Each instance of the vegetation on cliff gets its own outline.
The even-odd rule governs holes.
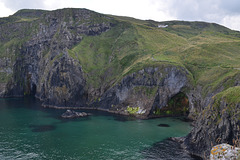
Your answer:
[[[71,57],[78,60],[87,76],[87,84],[93,88],[100,88],[101,85],[112,85],[130,72],[146,66],[151,66],[166,63],[186,68],[189,72],[193,81],[193,85],[200,85],[203,87],[202,94],[205,95],[211,90],[212,91],[230,79],[231,80],[226,87],[232,86],[234,76],[239,73],[239,67],[240,33],[216,24],[197,22],[172,21],[166,22],[144,21],[126,17],[113,16],[103,15],[93,12],[91,19],[79,21],[75,21],[73,9],[65,9],[63,13],[59,17],[61,21],[72,21],[79,24],[86,23],[91,25],[97,22],[101,22],[105,23],[109,22],[115,25],[110,30],[97,36],[89,36],[83,35],[83,39],[80,43],[68,48],[68,52]],[[30,38],[20,39],[24,34],[24,37],[34,35],[34,31],[38,29],[37,24],[48,23],[44,17],[48,17],[48,14],[58,14],[60,10],[50,12],[41,10],[21,10],[12,16],[0,19],[1,29],[1,57],[12,56],[17,54],[13,51],[7,54],[11,48],[20,48],[23,43]],[[16,25],[17,30],[13,33],[10,28],[5,28],[10,25]],[[165,28],[159,28],[158,24],[164,24],[169,26]],[[6,81],[6,78],[2,78],[2,81]],[[54,36],[58,36],[58,31]]]
[[[207,97],[213,93],[222,91],[232,86],[236,85],[240,74],[240,67],[239,62],[240,56],[239,52],[240,48],[240,33],[213,23],[176,21],[161,22],[137,20],[133,18],[99,14],[95,12],[84,9],[64,9],[54,11],[32,10],[21,10],[9,17],[0,19],[0,28],[1,32],[0,37],[0,55],[1,83],[14,85],[14,81],[17,81],[17,86],[23,86],[23,89],[19,91],[19,94],[31,93],[31,85],[36,85],[38,90],[40,90],[38,83],[46,83],[47,86],[51,86],[52,79],[45,80],[51,78],[53,67],[61,61],[68,55],[67,59],[72,58],[74,61],[72,68],[80,66],[84,74],[84,87],[87,91],[88,99],[92,102],[100,98],[107,89],[111,88],[117,84],[125,77],[142,69],[149,67],[156,67],[165,74],[164,68],[171,66],[181,68],[187,71],[188,80],[190,84],[184,93],[188,94],[192,87],[200,86],[200,93],[202,97]],[[36,82],[33,83],[31,77],[35,73],[28,73],[24,76],[31,78],[22,78],[20,72],[30,72],[22,65],[26,65],[24,61],[35,61],[40,58],[39,64],[34,64],[35,71],[29,71],[32,72],[41,71],[42,76],[34,78]],[[67,73],[61,73],[61,80],[67,79]],[[64,97],[61,103],[69,99],[70,95]],[[62,86],[68,86],[66,84],[57,87],[56,95]],[[65,90],[61,95],[67,95],[70,90]],[[148,95],[148,97],[156,97],[155,91],[154,94]],[[163,29],[158,25],[168,25]],[[35,65],[43,65],[47,67],[39,67]],[[33,46],[39,50],[37,52]]]
[[[215,101],[219,101],[218,102],[222,100],[228,103],[229,104],[236,104],[240,103],[240,86],[235,86],[237,87],[233,87],[229,88],[226,90],[220,93],[219,93],[214,97]]]
[[[240,33],[235,31],[230,30],[220,25],[201,22],[184,22],[180,21],[164,22],[142,21],[126,17],[119,17],[111,16],[117,21],[116,25],[109,31],[98,36],[84,38],[82,42],[69,51],[71,56],[80,60],[84,70],[88,75],[88,85],[99,88],[103,81],[108,84],[112,84],[130,72],[148,65],[152,66],[165,63],[186,68],[189,72],[193,81],[193,85],[199,85],[203,86],[202,94],[205,95],[210,91],[216,89],[223,83],[228,82],[226,88],[233,85],[233,79],[239,72],[239,67]],[[168,28],[158,28],[157,24],[168,24]]]
[[[224,91],[219,93],[213,97],[212,103],[207,106],[199,115],[192,131],[187,137],[184,142],[189,150],[193,153],[201,156],[201,154],[205,153],[205,156],[208,157],[208,154],[213,146],[219,144],[223,143],[227,143],[236,146],[240,146],[239,136],[240,138],[240,99],[239,95],[240,91],[240,86],[232,87]]]

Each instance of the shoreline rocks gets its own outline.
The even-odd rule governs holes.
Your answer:
[[[63,118],[72,118],[85,117],[91,115],[88,113],[82,112],[78,112],[70,110],[68,110],[60,116]]]
[[[240,159],[240,148],[235,147],[225,143],[221,144],[220,144],[213,147],[210,154],[210,160],[236,160]]]
[[[226,143],[230,144],[234,144],[233,142],[239,139],[240,130],[239,125],[240,127],[240,120],[239,122],[240,114],[239,116],[240,110],[240,103],[237,101],[234,102],[230,100],[235,98],[232,97],[240,98],[233,95],[238,95],[240,88],[238,87],[233,87],[213,97],[213,102],[209,105],[199,114],[197,119],[194,123],[194,126],[190,133],[186,136],[183,144],[190,153],[205,158],[209,158],[212,147],[216,145]]]

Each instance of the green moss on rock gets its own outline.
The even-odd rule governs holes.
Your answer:
[[[137,107],[133,107],[127,106],[127,112],[130,114],[136,114],[139,110],[141,108]]]
[[[157,92],[158,87],[156,86],[152,87],[144,86],[135,86],[133,90],[134,90],[133,93],[136,94],[140,93],[141,91],[141,93],[149,98],[155,97]]]
[[[4,72],[0,72],[0,83],[7,83],[10,79],[12,75],[13,74],[9,74]]]

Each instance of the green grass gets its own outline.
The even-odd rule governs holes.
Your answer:
[[[103,33],[99,36],[92,36],[84,37],[83,41],[78,45],[73,48],[74,49],[69,50],[69,54],[75,59],[78,59],[83,68],[84,71],[88,74],[89,78],[88,80],[89,84],[95,87],[98,87],[103,83],[100,81],[105,80],[103,81],[108,82],[115,78],[127,67],[133,63],[137,59],[139,54],[142,51],[138,49],[137,39],[138,39],[135,28],[129,24],[125,23],[120,23],[111,30],[107,32]]]
[[[240,86],[234,86],[236,87],[231,87],[217,94],[213,97],[213,104],[206,107],[203,112],[202,115],[203,116],[208,116],[208,118],[210,117],[214,123],[214,124],[218,124],[223,120],[222,117],[222,116],[227,114],[230,117],[235,120],[240,119],[240,110],[238,106],[240,102]]]
[[[206,95],[210,91],[212,91],[227,80],[226,89],[232,85],[228,80],[239,73],[240,65],[240,38],[238,38],[239,33],[218,25],[199,22],[182,22],[177,21],[164,23],[170,26],[164,29],[156,27],[158,23],[153,21],[144,21],[135,19],[128,17],[120,17],[110,16],[115,18],[119,23],[109,31],[98,36],[90,37],[85,37],[81,43],[68,52],[74,58],[79,60],[84,70],[88,75],[87,81],[89,85],[97,88],[101,86],[103,81],[110,84],[115,84],[125,76],[138,70],[145,67],[152,66],[172,65],[184,68],[189,71],[189,78],[193,80],[193,85],[200,85],[204,87],[202,94]]]
[[[19,20],[15,22],[29,22],[39,19],[37,18],[22,18]]]
[[[214,97],[219,100],[220,99],[222,99],[226,101],[227,103],[232,104],[236,104],[240,103],[240,86],[235,86],[237,87],[231,87],[224,91],[219,93]]]

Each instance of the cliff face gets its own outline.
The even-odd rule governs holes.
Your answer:
[[[197,121],[195,122],[194,127],[190,134],[185,139],[184,143],[187,148],[186,149],[193,153],[203,157],[204,156],[209,157],[210,151],[214,145],[223,143],[227,143],[236,146],[240,145],[239,143],[240,131],[240,111],[239,96],[240,86],[230,88],[223,92],[218,94],[213,98],[213,102],[206,107],[201,114],[197,117]]]
[[[196,120],[195,126],[184,142],[190,152],[200,155],[207,151],[208,152],[217,139],[220,143],[230,142],[237,137],[239,122],[239,102],[235,101],[220,100],[219,95],[224,94],[228,88],[240,85],[239,56],[240,44],[240,33],[228,29],[222,26],[201,22],[183,22],[179,21],[165,22],[143,21],[130,18],[104,15],[85,9],[63,9],[54,11],[32,10],[21,10],[12,16],[0,19],[0,97],[13,97],[29,95],[33,95],[43,101],[43,106],[57,107],[85,107],[104,110],[127,115],[133,115],[145,118],[159,116],[180,115],[189,113],[188,117]],[[159,24],[169,25],[165,28],[158,28]],[[217,95],[218,99],[212,98]]]
[[[174,66],[168,66],[164,65],[158,67],[152,68],[154,67],[148,67],[128,75],[121,80],[121,82],[105,92],[98,102],[96,102],[92,105],[106,108],[110,110],[125,114],[132,113],[130,110],[136,108],[135,112],[142,116],[152,114],[157,108],[161,109],[165,107],[170,99],[184,89],[189,87],[188,77],[187,79],[188,72],[182,68],[178,68]]]
[[[166,106],[169,99],[180,92],[183,88],[185,89],[191,87],[188,83],[189,79],[189,74],[187,70],[182,67],[177,67],[173,65],[158,65],[155,67],[143,67],[133,73],[127,75],[120,81],[110,85],[103,82],[101,88],[93,88],[87,84],[87,78],[89,75],[83,71],[80,61],[69,55],[69,50],[82,41],[85,37],[92,36],[96,36],[108,31],[118,23],[112,18],[84,9],[65,9],[46,13],[37,10],[31,15],[31,11],[25,10],[17,12],[15,16],[20,19],[12,25],[10,30],[19,29],[17,36],[18,40],[23,39],[22,43],[16,45],[11,43],[12,50],[7,47],[4,54],[9,54],[16,55],[12,59],[10,58],[11,63],[8,70],[6,65],[8,60],[4,57],[1,64],[6,71],[5,73],[10,75],[7,83],[1,83],[1,96],[5,97],[12,96],[34,95],[42,101],[44,106],[57,107],[89,107],[103,109],[123,114],[138,114],[142,116],[147,116],[158,108],[160,109]],[[11,37],[2,34],[2,41],[11,42]],[[2,25],[2,30],[6,29],[10,25],[7,23]],[[32,32],[21,32],[26,29],[30,29]],[[28,18],[27,23],[21,18]],[[137,112],[132,113],[131,109]],[[93,93],[98,94],[95,97]]]
[[[83,106],[86,102],[86,97],[84,97],[84,89],[85,81],[80,63],[68,56],[67,50],[82,41],[83,36],[91,36],[98,35],[110,29],[112,24],[104,17],[91,11],[83,9],[67,9],[65,10],[59,10],[42,15],[41,17],[33,22],[21,22],[16,28],[30,29],[33,31],[28,34],[23,35],[25,41],[19,46],[9,51],[9,48],[6,49],[7,54],[17,55],[11,60],[13,61],[7,74],[9,72],[13,75],[8,83],[2,83],[2,96],[21,96],[30,94],[35,95],[45,103],[51,105],[70,106],[74,106],[78,105]],[[3,59],[1,64],[3,68],[6,68],[7,59]],[[23,15],[29,17],[24,13],[18,12],[17,15]],[[91,20],[95,18],[99,21],[97,23]],[[21,39],[21,34],[15,37]],[[3,36],[3,40],[10,40]],[[18,33],[22,34],[20,30]]]

